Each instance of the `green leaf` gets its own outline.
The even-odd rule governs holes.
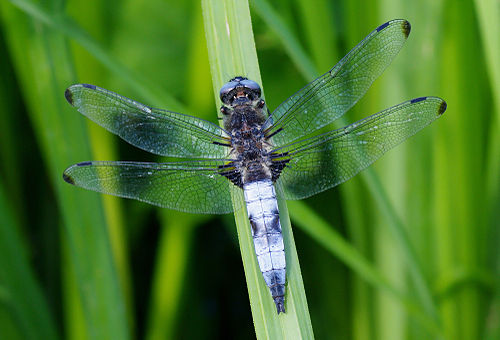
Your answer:
[[[285,301],[286,313],[278,315],[268,288],[265,284],[256,260],[248,217],[244,209],[235,212],[235,218],[243,261],[256,333],[259,339],[312,339],[313,335],[299,264],[285,202],[282,198],[280,188],[278,188],[278,197],[280,216],[286,252],[287,272],[287,280]],[[248,5],[247,1],[225,1],[204,0],[202,3],[214,92],[217,104],[219,102],[218,93],[223,84],[233,77],[243,75],[262,85],[255,47]],[[242,192],[232,198],[242,203]]]
[[[17,333],[21,335],[23,339],[58,339],[54,317],[50,311],[41,289],[29,264],[25,246],[20,234],[20,227],[12,215],[7,196],[4,190],[3,185],[0,181],[0,310],[7,311]],[[5,318],[0,317],[0,337],[7,339],[14,338],[12,333],[7,333],[8,329]]]
[[[91,158],[84,120],[78,118],[64,99],[64,90],[73,79],[71,58],[68,53],[67,43],[61,34],[32,20],[9,3],[2,2],[3,21],[8,29],[7,39],[18,77],[23,89],[33,127],[46,164],[37,164],[38,167],[46,166],[50,181],[55,191],[64,228],[63,239],[67,246],[69,259],[67,263],[73,266],[76,286],[69,289],[78,289],[78,296],[82,305],[86,334],[91,339],[129,338],[129,334],[123,292],[118,280],[109,240],[100,197],[91,193],[75,190],[62,181],[61,173],[64,168],[78,160]],[[26,48],[29,44],[31,53],[26,53]]]
[[[29,0],[10,0],[14,5],[36,20],[58,31],[66,37],[76,41],[88,51],[108,69],[125,83],[130,84],[131,87],[151,104],[167,103],[171,110],[183,112],[183,106],[176,101],[173,97],[163,91],[158,90],[160,87],[155,87],[146,79],[132,71],[126,68],[110,55],[100,44],[90,37],[91,36],[69,17],[62,13],[56,15],[52,15],[39,4]]]

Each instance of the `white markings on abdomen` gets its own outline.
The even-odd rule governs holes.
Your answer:
[[[286,267],[283,238],[282,235],[275,189],[270,179],[266,179],[250,183],[245,183],[243,186],[248,215],[252,229],[255,250],[261,272],[275,302],[278,313],[285,312],[284,303],[286,272]]]

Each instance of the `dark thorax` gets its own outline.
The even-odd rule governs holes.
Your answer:
[[[223,116],[225,129],[230,133],[232,150],[230,156],[234,161],[230,163],[231,169],[226,176],[237,185],[241,187],[244,183],[248,183],[264,179],[272,179],[272,162],[270,154],[272,148],[265,135],[262,126],[267,118],[265,114],[267,110],[264,101],[261,97],[261,91],[259,85],[252,81],[242,77],[235,77],[221,89],[220,96],[223,103],[221,110]]]
[[[289,161],[287,155],[274,153],[270,137],[263,128],[268,112],[264,101],[261,97],[261,89],[257,83],[244,77],[235,77],[222,87],[220,93],[220,98],[223,103],[221,108],[225,130],[230,134],[231,140],[230,144],[231,150],[229,157],[233,160],[222,166],[220,174],[226,177],[239,187],[243,187],[243,184],[265,179],[271,179],[274,183]]]

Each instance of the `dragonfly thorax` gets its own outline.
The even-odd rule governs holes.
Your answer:
[[[265,110],[265,103],[261,96],[261,90],[259,85],[255,82],[243,77],[235,77],[222,87],[220,94],[220,98],[223,103],[221,110],[224,116],[224,127],[231,137],[231,145],[232,149],[230,155],[235,158],[232,164],[234,165],[238,185],[242,185],[253,181],[272,178],[271,163],[270,155],[271,147],[263,131],[262,127],[266,119]]]
[[[227,127],[231,134],[232,155],[236,158],[235,164],[241,176],[242,184],[265,178],[271,178],[270,166],[271,162],[269,155],[271,150],[271,147],[262,131],[263,115],[256,110],[248,107],[244,108],[237,107],[233,111],[227,125]]]
[[[265,103],[261,96],[261,90],[259,85],[253,81],[243,77],[235,77],[223,86],[220,91],[220,98],[223,104],[221,108],[221,112],[224,117],[224,126],[227,131],[231,131],[245,128],[245,125],[249,127],[262,124],[265,120],[264,109]]]

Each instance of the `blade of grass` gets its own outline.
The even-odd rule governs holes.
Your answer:
[[[263,20],[279,38],[285,50],[297,68],[301,73],[305,79],[311,79],[318,74],[316,68],[301,46],[299,42],[294,36],[283,20],[269,4],[267,1],[259,0],[254,0],[252,3],[252,7]]]
[[[286,304],[287,312],[278,316],[268,288],[265,284],[257,264],[248,219],[244,208],[234,212],[248,289],[256,333],[259,339],[313,339],[313,334],[297,256],[285,202],[281,197],[280,188],[277,188],[279,207],[286,252],[287,270],[287,283]],[[218,92],[222,85],[232,77],[239,75],[243,75],[262,84],[256,54],[248,5],[247,1],[225,1],[203,0],[202,4],[209,57],[212,73],[214,92],[216,99],[219,103]],[[242,205],[242,192],[234,195],[233,200],[239,200]]]
[[[386,192],[380,182],[380,180],[373,169],[368,168],[359,174],[363,179],[374,198],[380,210],[387,220],[387,225],[400,246],[401,251],[405,259],[417,290],[420,302],[426,311],[438,322],[439,317],[437,311],[436,303],[433,299],[429,285],[426,280],[423,273],[422,266],[411,243],[408,235],[400,218],[391,204]],[[272,8],[268,4],[265,0],[254,0],[254,7],[259,14],[280,39],[294,62],[308,58],[298,42],[289,31]],[[319,74],[313,69],[309,70],[309,66],[297,65],[297,67],[303,74],[306,79],[311,80]],[[340,124],[346,125],[345,119],[339,119]],[[304,65],[313,65],[310,61]],[[293,43],[286,40],[293,39]]]
[[[387,197],[398,216],[405,218],[403,226],[407,232],[417,257],[415,240],[411,238],[409,223],[407,217],[410,210],[406,200],[406,184],[413,181],[408,176],[408,151],[412,141],[403,143],[383,157],[380,161],[373,166],[387,193]],[[374,223],[370,226],[374,227],[374,237],[375,259],[377,266],[386,276],[393,285],[408,292],[412,290],[413,286],[408,290],[408,276],[406,270],[407,265],[402,257],[393,255],[399,253],[399,246],[388,228],[384,227],[387,219],[376,211]],[[380,339],[397,340],[404,338],[407,331],[407,325],[412,319],[403,314],[404,308],[402,301],[377,292],[376,297],[377,305],[376,309],[377,335]],[[409,98],[402,75],[408,63],[409,58],[397,58],[390,68],[390,72],[386,72],[375,85],[370,92],[377,107],[388,107],[398,102],[403,98]],[[382,22],[392,18],[397,18],[404,12],[405,4],[396,0],[384,0],[377,5],[375,20]],[[409,46],[405,46],[401,54],[407,55]],[[422,275],[425,275],[423,263],[421,265]],[[423,331],[426,335],[434,333]]]
[[[371,209],[367,206],[370,202],[365,201],[366,191],[360,178],[355,177],[345,184],[341,191],[341,198],[348,202],[356,202],[356,204],[345,204],[343,208],[348,226],[348,236],[349,240],[362,256],[371,261],[372,246],[371,244],[373,229],[365,227],[371,222],[372,213]],[[369,283],[365,280],[356,272],[352,277],[352,284],[353,288],[352,297],[352,318],[353,340],[359,340],[372,339],[376,329],[375,320],[375,303],[374,294],[376,293]],[[363,210],[363,214],[358,213]]]
[[[132,294],[131,279],[127,255],[128,249],[124,233],[125,226],[121,199],[108,195],[102,195],[104,211],[112,249],[121,285],[125,294],[128,314],[127,318],[130,331],[133,333],[135,321],[133,315],[134,306]],[[75,19],[85,25],[91,35],[108,37],[103,40],[109,40],[108,33],[105,26],[107,19],[106,6],[104,2],[91,6],[84,2],[69,2],[71,13],[75,13]],[[78,79],[92,79],[91,84],[104,84],[107,79],[105,69],[96,59],[91,57],[85,49],[77,44],[71,44],[75,67]],[[91,121],[87,120],[92,153],[92,159],[103,160],[117,160],[116,138],[106,130]],[[87,18],[95,18],[92,22]],[[109,61],[116,64],[116,60]],[[120,68],[119,64],[116,68]]]
[[[178,214],[171,211],[164,211],[162,218],[164,227],[162,233],[159,243],[159,252],[157,256],[149,310],[148,323],[145,338],[150,340],[159,339],[173,339],[175,335],[175,323],[177,316],[177,312],[180,308],[180,300],[186,268],[187,259],[191,249],[193,236],[198,216],[179,218]]]
[[[4,190],[3,185],[0,181],[0,286],[2,291],[0,295],[0,305],[8,311],[19,333],[23,335],[22,339],[59,339],[53,315],[49,308],[29,263],[24,243],[21,238],[20,227],[12,215],[7,196]],[[7,340],[6,328],[1,328],[0,334]],[[0,323],[5,326],[3,322]]]
[[[58,31],[67,37],[75,40],[81,45],[107,68],[111,72],[125,83],[129,84],[135,92],[136,92],[149,103],[154,105],[163,104],[167,106],[171,109],[180,112],[185,112],[184,107],[170,95],[158,87],[153,86],[151,82],[122,65],[114,58],[84,30],[69,17],[61,13],[57,16],[53,16],[39,4],[29,0],[11,0],[11,3],[38,21]]]
[[[369,283],[400,301],[405,307],[409,314],[414,316],[433,335],[440,336],[440,329],[433,319],[424,312],[412,296],[405,294],[400,291],[378,270],[362,255],[339,234],[335,230],[332,226],[322,219],[311,209],[304,204],[298,201],[289,201],[288,205],[290,209],[292,220],[310,236],[342,261],[362,278]]]
[[[331,251],[328,247],[316,247],[317,242],[315,235],[312,239],[299,242],[311,242],[300,245],[300,249],[304,249],[305,256],[302,260],[304,271],[309,270],[309,275],[313,281],[308,284],[316,288],[308,294],[308,299],[312,305],[311,316],[316,337],[321,338],[347,338],[350,334],[355,340],[354,332],[370,327],[362,324],[369,310],[369,301],[353,301],[352,297],[357,293],[355,288],[350,288],[354,281],[362,282],[367,289],[371,289],[368,284],[356,275],[348,275],[350,268],[346,263],[335,259],[335,255],[330,261],[326,260],[324,250]],[[273,6],[278,6],[281,19],[288,23],[293,22],[294,35],[303,37],[303,46],[310,52],[311,60],[318,69],[329,69],[332,65],[332,60],[340,60],[337,36],[336,21],[332,20],[336,4],[328,0],[317,0],[313,2],[306,0],[295,0],[296,9],[285,2],[273,2]],[[317,200],[331,213],[331,217],[336,220],[339,216],[335,212],[343,213],[338,205],[339,199],[332,200],[328,198],[339,197],[334,190],[323,194],[324,199]],[[300,86],[301,80],[299,75],[290,72],[287,76],[297,81],[297,85],[289,84],[289,80],[282,80],[282,91],[292,93]],[[287,202],[293,226],[300,225],[296,217],[301,213],[294,210],[293,202]],[[291,12],[297,16],[283,16],[283,9],[291,6]],[[301,224],[304,225],[316,226],[313,220]],[[303,263],[308,260],[306,256],[314,256],[318,258],[310,258],[308,262],[314,266]],[[353,319],[360,321],[353,327]],[[311,204],[321,210],[321,205]],[[308,287],[307,279],[305,277],[306,291]],[[281,48],[277,40],[277,48]],[[268,82],[269,76],[264,78]],[[353,225],[348,223],[349,229]],[[336,324],[331,324],[334,319]]]
[[[55,190],[64,223],[64,239],[69,249],[69,263],[74,266],[78,291],[83,307],[85,328],[90,339],[129,338],[124,302],[113,261],[100,200],[98,196],[71,187],[62,182],[61,173],[65,167],[82,159],[91,158],[83,118],[78,119],[63,99],[64,89],[73,77],[71,64],[66,42],[60,34],[32,21],[10,3],[2,2],[2,13],[7,29],[7,39],[28,107],[31,119],[35,129],[37,139],[41,147],[52,185]],[[34,168],[44,165],[35,163]],[[26,46],[30,46],[28,54]]]
[[[21,119],[8,113],[21,111],[20,98],[16,92],[15,79],[11,64],[8,58],[8,52],[2,32],[0,32],[0,54],[4,55],[5,59],[0,65],[0,101],[4,109],[0,113],[0,164],[9,166],[3,166],[1,172],[6,186],[5,190],[9,193],[11,205],[14,210],[15,219],[17,220],[19,225],[24,227],[26,216],[22,211],[24,208],[24,203],[22,199],[22,176],[18,169],[20,165],[21,158],[17,151],[22,140],[25,135],[20,135],[15,132],[23,123]]]
[[[332,60],[340,60],[336,46],[338,42],[335,35],[334,22],[331,21],[332,8],[333,4],[327,0],[318,0],[313,3],[306,0],[298,0],[297,2],[300,7],[303,25],[305,29],[307,40],[307,46],[310,46],[311,54],[314,61],[311,70],[315,70],[316,68],[325,69],[331,68]],[[306,57],[303,61],[308,62]]]
[[[373,266],[379,268],[374,252],[375,245],[374,240],[378,231],[373,224],[378,210],[372,198],[368,199],[370,192],[360,175],[356,177],[339,187],[342,203],[342,209],[346,217],[346,226],[350,242],[366,257],[371,261]],[[374,19],[378,14],[377,8],[378,2],[369,2],[349,1],[337,7],[336,26],[339,33],[339,51],[336,58],[331,58],[330,63],[324,69],[331,67],[333,62],[341,59],[343,55],[363,37],[367,32],[380,23],[379,19]],[[377,337],[380,330],[379,323],[381,316],[377,308],[380,300],[376,298],[383,292],[375,289],[358,275],[353,275],[353,299],[351,315],[353,322],[353,339],[360,340],[372,339]],[[378,102],[379,98],[372,88],[358,104],[353,107],[352,112],[347,113],[352,119],[365,117],[367,112],[372,112],[374,104]],[[407,316],[412,316],[405,310]],[[382,273],[387,280],[387,275]]]
[[[330,225],[316,214],[311,208],[299,201],[289,201],[290,215],[293,221],[309,235],[342,261],[355,272],[365,280],[380,289],[384,290],[397,297],[401,297],[402,293],[400,292],[366,259]]]
[[[497,2],[490,0],[474,0],[475,6],[478,16],[478,20],[484,52],[486,59],[490,83],[492,88],[494,106],[493,108],[495,113],[493,117],[489,133],[487,169],[486,176],[486,185],[492,211],[498,206],[500,199],[500,161],[500,62],[500,41],[498,38],[500,35],[500,23],[498,19],[500,16],[500,7]],[[493,220],[493,226],[495,226],[495,220]],[[497,217],[491,213],[493,218]]]
[[[189,255],[192,251],[196,226],[205,220],[206,216],[183,214],[167,210],[162,210],[161,215],[162,229],[156,261],[147,321],[147,325],[145,338],[150,340],[159,339],[173,339],[179,326],[178,322],[179,312],[185,302],[181,300],[185,286],[185,277],[188,266]],[[199,91],[200,88],[210,88],[211,82],[205,41],[201,7],[196,7],[193,11],[192,25],[190,35],[190,46],[188,54],[189,64],[186,79],[187,88],[186,93],[188,94],[185,99],[189,104],[189,112],[199,112],[212,105],[212,94],[208,91]],[[192,93],[197,93],[194,101]]]
[[[463,266],[468,273],[477,267],[482,268],[486,261],[487,242],[491,236],[486,220],[488,206],[484,175],[486,154],[485,149],[488,124],[492,117],[487,75],[480,44],[478,26],[472,2],[465,2],[461,7],[448,7],[443,13],[442,25],[446,27],[439,54],[442,58],[442,70],[439,78],[442,84],[442,93],[449,102],[453,113],[440,123],[440,134],[436,136],[435,151],[435,201],[441,205],[435,209],[436,238],[438,254],[436,264],[436,272],[442,277],[453,276],[449,273]],[[485,319],[483,306],[488,300],[481,288],[475,285],[465,285],[440,302],[444,330],[447,338],[476,339],[482,337],[481,329]]]
[[[0,252],[4,251],[0,258],[5,260],[7,265],[0,263],[0,338],[17,340],[22,339],[25,332],[22,326],[24,319],[30,317],[28,312],[22,310],[16,311],[13,305],[15,300],[17,286],[11,287],[8,280],[17,281],[16,274],[30,269],[28,263],[21,263],[25,256],[24,244],[14,238],[22,238],[16,234],[21,232],[26,225],[25,220],[27,216],[23,212],[25,204],[22,199],[22,175],[19,170],[21,168],[19,155],[16,151],[20,141],[25,137],[16,132],[21,124],[21,119],[15,119],[9,112],[21,112],[21,106],[16,104],[20,102],[17,93],[12,69],[12,65],[8,59],[8,52],[2,31],[0,28],[0,54],[7,56],[4,62],[0,63],[0,101],[4,107],[0,112],[0,164],[4,165],[0,169],[0,213],[0,242],[7,241],[9,246],[19,247],[18,251],[22,254],[16,267],[17,271],[10,271],[8,266],[12,263],[9,248],[0,246]],[[1,202],[5,202],[4,192],[8,192],[9,202],[7,208]],[[4,235],[4,227],[14,235]],[[29,289],[29,295],[33,294],[31,287],[23,287]],[[15,312],[23,314],[19,316]],[[38,324],[38,320],[34,321]]]

